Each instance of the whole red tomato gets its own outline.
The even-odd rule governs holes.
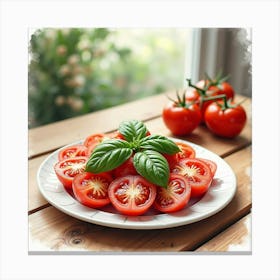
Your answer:
[[[204,97],[209,97],[205,94],[199,93],[197,90],[193,89],[186,91],[186,102],[192,103],[196,103],[199,107],[201,112],[201,122],[204,122],[204,114],[206,109],[208,105],[212,103],[214,101],[203,101]]]
[[[170,102],[164,107],[162,115],[164,123],[167,127],[173,134],[178,136],[190,134],[199,124],[201,120],[201,114],[200,109],[198,104],[186,104],[184,99],[183,103],[172,101]]]
[[[207,74],[205,79],[200,81],[194,85],[189,78],[188,80],[187,78],[188,84],[191,88],[186,93],[186,102],[197,102],[200,106],[202,118],[202,122],[204,122],[204,116],[206,108],[214,101],[212,100],[206,100],[212,97],[214,99],[218,96],[225,95],[227,100],[234,100],[235,93],[232,87],[229,83],[225,81],[228,77],[222,77],[220,72],[213,80]],[[216,98],[215,102],[216,101],[220,98]]]
[[[233,88],[228,82],[217,80],[200,80],[196,85],[197,87],[202,88],[206,87],[207,89],[206,93],[208,97],[209,96],[215,96],[223,94],[225,94],[228,101],[229,99],[233,100],[235,93]]]
[[[244,108],[240,105],[229,104],[225,101],[224,105],[220,102],[214,102],[208,106],[205,112],[205,122],[209,130],[215,134],[223,137],[232,138],[240,134],[244,127],[246,122],[247,117]]]

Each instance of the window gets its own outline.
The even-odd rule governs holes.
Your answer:
[[[154,29],[145,28],[133,29],[128,28],[116,29],[97,28],[93,29],[50,29],[32,30],[30,46],[29,83],[29,126],[33,127],[109,107],[147,96],[182,87],[186,72],[186,65],[191,65],[191,57],[188,53],[191,49],[191,29],[158,28]]]
[[[46,28],[41,29],[30,30],[29,85],[29,127],[34,127],[106,108],[148,96],[186,87],[186,78],[191,78],[194,83],[203,78],[205,72],[213,78],[221,69],[225,75],[230,74],[229,80],[238,94],[251,95],[250,29],[210,28],[120,28],[116,29],[98,28],[87,29],[79,28],[70,28],[58,29]]]

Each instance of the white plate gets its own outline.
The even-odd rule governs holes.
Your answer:
[[[154,210],[150,210],[142,216],[132,217],[119,214],[111,205],[105,207],[101,209],[93,209],[82,205],[69,194],[58,180],[56,176],[53,168],[58,159],[58,153],[62,148],[52,153],[40,166],[37,175],[37,180],[40,191],[47,201],[56,208],[67,214],[76,218],[87,222],[110,227],[130,229],[150,229],[169,228],[188,224],[196,222],[215,214],[226,206],[232,199],[236,191],[236,176],[231,168],[222,158],[210,151],[200,146],[187,141],[172,138],[173,140],[186,143],[192,146],[196,152],[196,157],[206,158],[214,161],[217,165],[217,170],[211,186],[205,195],[199,200],[191,199],[185,208],[172,214],[165,214],[159,213]],[[72,145],[81,143],[81,141],[71,144]]]

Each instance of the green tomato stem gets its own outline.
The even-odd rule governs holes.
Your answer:
[[[191,79],[186,79],[187,82],[188,80],[188,86],[189,86],[197,90],[199,94],[199,95],[203,97],[203,96],[207,96],[206,92],[207,88],[203,89],[198,87],[191,83]]]

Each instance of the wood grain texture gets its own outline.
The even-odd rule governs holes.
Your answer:
[[[128,117],[145,121],[149,129],[153,133],[172,136],[163,123],[161,116],[161,110],[167,101],[166,96],[162,94],[83,116],[40,127],[29,131],[29,156],[34,158],[29,160],[29,223],[30,232],[29,247],[30,252],[51,250],[58,251],[127,252],[169,252],[203,250],[215,251],[226,250],[227,242],[233,238],[235,230],[240,230],[240,238],[243,233],[236,222],[251,211],[251,177],[250,173],[251,161],[251,101],[247,98],[243,105],[246,110],[248,118],[247,124],[241,135],[234,139],[227,139],[216,137],[209,132],[206,127],[201,125],[191,135],[181,138],[203,146],[225,158],[237,175],[238,183],[237,193],[231,203],[220,212],[209,218],[193,224],[164,230],[127,230],[108,228],[84,222],[71,217],[61,212],[49,205],[39,192],[36,180],[36,173],[41,162],[48,156],[48,152],[52,151],[62,146],[84,138],[92,133],[115,131],[121,121]],[[206,242],[212,238],[216,244]],[[237,96],[237,103],[242,97]]]
[[[108,228],[80,221],[65,214],[52,207],[47,208],[34,213],[29,216],[30,237],[29,250],[33,252],[50,250],[59,251],[71,251],[114,252],[166,252],[191,251],[195,249],[247,214],[248,214],[251,208],[251,146],[224,158],[232,167],[237,176],[238,186],[236,195],[229,205],[221,211],[213,216],[206,219],[189,225],[163,230],[149,230],[145,231],[137,230],[128,230]]]
[[[48,152],[70,143],[83,139],[89,135],[94,133],[107,132],[117,129],[121,121],[132,119],[147,120],[160,115],[163,107],[167,101],[166,94],[172,96],[174,92],[170,92],[142,99],[110,108],[74,118],[68,119],[29,130],[29,150],[28,152],[29,158]]]
[[[92,133],[109,132],[117,129],[121,121],[129,119],[138,119],[143,121],[159,117],[161,120],[161,115],[163,107],[167,102],[167,96],[174,96],[174,92],[169,92],[128,103],[108,109],[97,111],[97,112],[74,118],[69,119],[29,130],[29,143],[28,156],[31,158],[46,153],[73,142],[83,139]],[[250,99],[239,96],[236,96],[236,103],[243,99],[246,100],[243,105],[246,109],[249,120],[247,124],[248,129],[250,127],[251,105]],[[205,141],[200,142],[204,135],[200,136],[201,130],[200,126],[192,135],[186,138],[198,144],[204,144]],[[250,138],[250,130],[247,129],[246,134],[243,132],[239,138],[241,139],[245,136]],[[155,126],[152,132],[159,133]],[[159,125],[165,128],[163,122]],[[165,131],[170,134],[167,128]],[[206,129],[202,128],[202,132]]]
[[[246,125],[244,129],[241,134],[237,137],[233,139],[227,139],[215,136],[203,125],[201,125],[190,135],[185,137],[181,137],[177,139],[180,139],[190,141],[196,144],[200,145],[209,150],[217,154],[222,157],[229,155],[251,144],[251,121],[250,117],[251,105],[249,98],[244,103],[248,116],[248,120]],[[36,176],[39,166],[42,162],[50,153],[46,154],[46,155],[33,158],[29,160],[29,201],[28,210],[32,212],[33,211],[38,208],[44,207],[47,205],[47,201],[44,199],[40,193],[37,185]],[[145,122],[148,128],[152,133],[164,135],[168,136],[173,137],[169,130],[165,126],[161,117],[156,118]],[[101,130],[100,132],[104,131],[104,126]],[[38,142],[36,146],[41,145]],[[60,132],[64,135],[64,131]],[[64,144],[70,144],[70,142]]]
[[[228,228],[200,247],[195,251],[200,252],[229,252],[250,253],[252,252],[251,239],[251,223],[252,215],[248,214],[237,222]]]
[[[44,160],[46,159],[49,154],[41,156],[40,156],[28,161],[28,171],[29,169],[28,176],[28,211],[34,211],[38,208],[40,208],[45,207],[48,203],[44,198],[39,191],[37,181],[37,174],[39,167]]]

